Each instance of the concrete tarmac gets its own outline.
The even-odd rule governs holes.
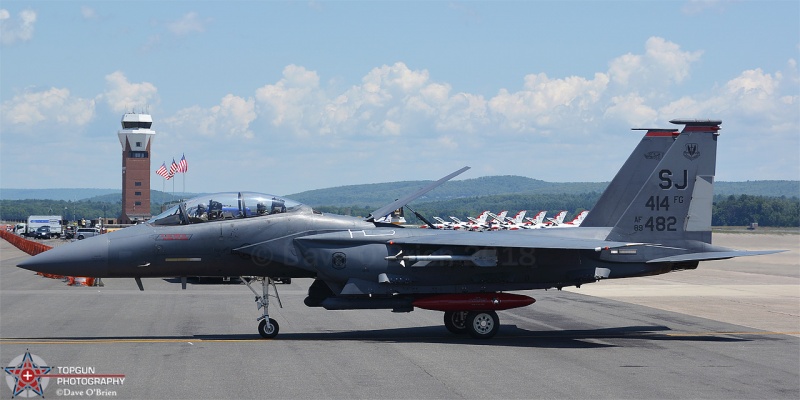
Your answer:
[[[257,311],[252,294],[244,285],[191,282],[184,292],[177,280],[143,279],[145,291],[140,293],[133,279],[104,279],[105,287],[71,287],[61,280],[40,277],[14,266],[28,256],[0,239],[0,361],[6,366],[27,350],[67,377],[49,379],[44,398],[299,398],[387,398],[575,398],[610,399],[633,398],[800,399],[800,235],[714,234],[715,244],[747,249],[791,249],[788,253],[701,263],[697,270],[672,273],[654,277],[605,281],[563,291],[528,291],[538,301],[530,307],[499,312],[502,326],[497,336],[486,342],[449,334],[442,324],[442,312],[422,310],[397,314],[386,311],[328,311],[302,305],[310,280],[295,280],[289,285],[277,285],[284,308],[272,299],[271,316],[280,323],[280,335],[274,340],[262,340],[256,330]],[[108,385],[86,379],[125,376],[122,384]],[[11,388],[1,387],[0,398],[11,398]]]

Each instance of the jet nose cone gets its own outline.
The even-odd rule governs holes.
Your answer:
[[[97,277],[106,277],[108,273],[108,239],[101,235],[53,248],[32,257],[18,264],[18,267],[37,272],[59,275],[70,276]]]

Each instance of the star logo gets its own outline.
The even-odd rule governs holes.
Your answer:
[[[52,368],[45,365],[44,360],[26,350],[26,353],[17,357],[4,369],[7,374],[6,379],[7,383],[12,390],[12,398],[21,395],[20,397],[34,397],[35,395],[42,396],[49,380],[44,376],[50,372]]]

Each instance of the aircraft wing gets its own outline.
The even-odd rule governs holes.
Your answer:
[[[398,235],[396,231],[352,231],[323,233],[299,237],[295,240],[331,243],[354,242],[377,242],[401,245],[450,246],[463,247],[480,247],[550,249],[595,250],[606,248],[614,248],[642,244],[638,243],[619,242],[592,238],[581,238],[543,234],[539,235],[529,235],[519,231],[503,231],[479,233],[455,231],[435,231],[431,234],[411,235]]]
[[[427,236],[416,236],[393,239],[393,244],[406,245],[460,246],[465,247],[490,247],[556,249],[587,250],[594,250],[608,247],[612,248],[629,246],[635,243],[610,241],[599,239],[593,239],[569,237],[550,235],[527,235],[517,231],[500,231],[496,232],[486,232],[478,234],[467,232],[457,235],[444,234]]]
[[[375,218],[380,218],[399,208],[403,207],[412,201],[446,182],[447,181],[471,168],[466,166],[428,185],[420,189],[416,192],[403,198],[397,200],[374,211],[365,219],[370,222],[374,222]]]

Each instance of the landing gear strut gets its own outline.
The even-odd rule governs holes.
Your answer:
[[[259,334],[264,338],[274,338],[279,333],[279,324],[273,319],[269,317],[269,287],[272,286],[275,291],[275,297],[278,301],[278,305],[282,308],[282,304],[279,297],[278,292],[273,279],[266,277],[261,277],[251,278],[261,283],[262,289],[262,295],[259,295],[252,287],[250,281],[244,277],[239,277],[255,295],[255,301],[257,304],[257,309],[263,309],[263,315],[256,319],[259,321],[258,330]]]

